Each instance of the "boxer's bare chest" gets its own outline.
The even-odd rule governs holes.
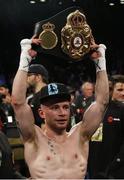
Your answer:
[[[40,137],[42,138],[38,140],[38,142],[36,150],[33,148],[32,150],[32,146],[27,148],[28,150],[25,151],[25,155],[27,163],[31,172],[37,172],[45,171],[45,174],[47,174],[46,168],[50,172],[55,173],[55,175],[59,174],[63,174],[64,173],[68,170],[67,175],[69,172],[69,168],[70,170],[70,174],[77,173],[82,173],[86,167],[86,163],[87,159],[83,154],[80,145],[79,147],[79,143],[75,137],[67,137],[64,141],[60,142],[55,140],[56,139],[51,139],[47,137]],[[58,168],[62,170],[62,172],[60,173],[58,170]],[[47,177],[49,175],[47,175],[43,177]]]

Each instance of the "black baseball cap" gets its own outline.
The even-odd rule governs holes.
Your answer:
[[[64,84],[60,83],[51,83],[47,85],[42,88],[40,92],[40,103],[43,104],[50,101],[50,100],[54,100],[54,99],[58,101],[58,102],[63,101],[70,101],[71,97],[70,99],[70,94],[67,88]]]
[[[29,67],[28,73],[30,73],[39,74],[43,76],[48,80],[48,71],[47,70],[43,65],[39,64],[31,64]]]

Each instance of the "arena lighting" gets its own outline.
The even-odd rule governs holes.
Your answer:
[[[59,1],[58,4],[61,5],[63,4],[62,1]]]
[[[35,4],[37,2],[35,0],[31,0],[30,2],[31,4]]]
[[[105,0],[104,2],[108,4],[110,6],[123,5],[124,4],[124,0],[107,0],[109,1]]]
[[[46,0],[31,0],[29,1],[31,4],[40,3],[46,3],[48,1]]]
[[[47,1],[45,0],[40,0],[40,2],[44,2],[43,3]]]
[[[124,4],[124,0],[120,0],[120,4]]]
[[[110,6],[114,6],[115,4],[111,2],[112,3],[109,3]]]

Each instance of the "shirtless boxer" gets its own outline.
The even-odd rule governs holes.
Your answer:
[[[105,45],[101,44],[98,47],[98,51],[92,54],[92,59],[97,62],[96,69],[96,87],[95,91],[96,97],[96,101],[89,107],[85,113],[82,121],[75,126],[67,134],[66,129],[69,118],[70,112],[70,96],[67,90],[65,85],[57,83],[53,83],[46,86],[41,90],[41,105],[39,111],[40,116],[44,118],[45,124],[45,129],[43,130],[39,127],[34,124],[34,119],[33,114],[30,107],[26,102],[27,79],[27,75],[29,64],[34,56],[36,56],[36,52],[33,50],[31,50],[31,43],[39,44],[41,40],[35,39],[25,39],[21,41],[21,46],[22,52],[21,52],[19,68],[15,77],[13,84],[12,97],[13,95],[13,105],[16,115],[17,120],[21,131],[21,135],[23,139],[24,145],[24,149],[25,159],[29,168],[31,178],[36,179],[84,179],[87,167],[87,163],[89,146],[89,141],[91,137],[99,126],[107,104],[109,97],[109,92],[105,61]]]

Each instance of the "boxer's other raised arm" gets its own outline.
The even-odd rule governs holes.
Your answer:
[[[109,100],[109,90],[108,79],[106,69],[106,65],[105,52],[106,48],[105,45],[101,44],[100,44],[98,49],[96,53],[95,51],[96,54],[93,54],[92,59],[95,61],[96,65],[96,78],[95,95],[95,102],[91,104],[91,105],[84,114],[83,120],[82,122],[81,135],[83,132],[83,136],[84,136],[89,139],[93,134],[99,126],[102,120],[106,106]]]
[[[18,69],[15,77],[13,82],[12,93],[13,105],[17,122],[19,123],[19,127],[21,131],[22,136],[25,141],[33,139],[35,135],[34,124],[34,119],[32,111],[30,107],[26,102],[27,81],[27,74],[30,62],[31,62],[32,58],[32,57],[36,56],[37,53],[33,50],[31,50],[31,47],[32,39],[23,39],[20,44],[21,44],[21,51],[19,68]]]

